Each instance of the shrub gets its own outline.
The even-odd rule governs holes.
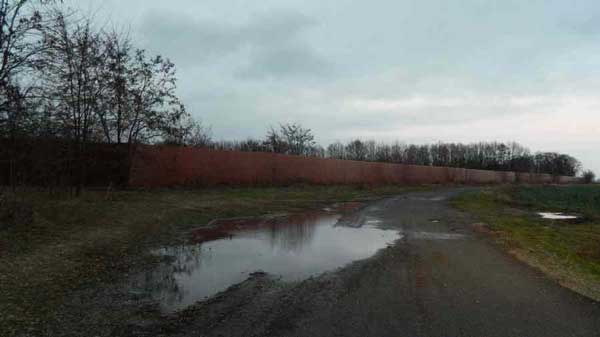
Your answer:
[[[590,184],[594,182],[595,180],[595,174],[593,171],[589,170],[583,173],[583,177],[584,181],[586,184]]]

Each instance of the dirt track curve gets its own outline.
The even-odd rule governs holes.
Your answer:
[[[587,336],[600,336],[600,305],[560,286],[540,273],[526,266],[504,253],[483,235],[475,233],[470,225],[475,220],[449,206],[448,199],[462,190],[448,189],[443,191],[411,193],[378,202],[363,209],[359,215],[382,219],[380,227],[400,229],[404,236],[392,246],[382,250],[375,257],[353,263],[339,270],[296,284],[283,284],[268,275],[256,274],[248,280],[209,300],[159,323],[125,327],[115,334],[121,336],[361,336]]]

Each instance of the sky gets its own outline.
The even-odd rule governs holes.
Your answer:
[[[270,126],[295,121],[313,130],[319,143],[325,146],[334,141],[347,141],[355,138],[417,143],[495,141],[516,141],[536,151],[555,151],[568,153],[580,159],[585,167],[600,173],[600,3],[596,0],[383,0],[373,1],[337,0],[170,0],[66,0],[67,5],[92,13],[102,24],[126,30],[138,46],[171,59],[178,66],[178,93],[189,111],[206,125],[211,125],[215,140],[226,140],[262,137]]]

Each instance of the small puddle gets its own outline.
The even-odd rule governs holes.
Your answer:
[[[193,234],[194,244],[161,249],[153,253],[163,257],[170,262],[144,275],[134,287],[142,288],[160,303],[163,312],[168,313],[183,309],[245,280],[254,272],[262,271],[280,278],[284,281],[300,281],[327,271],[331,271],[355,261],[369,257],[402,237],[398,230],[382,230],[376,226],[381,221],[369,217],[353,216],[344,216],[327,212],[318,212],[279,218],[263,218],[219,220],[211,223],[214,227],[196,230]]]
[[[463,234],[447,233],[422,232],[411,232],[406,234],[410,239],[423,240],[459,240],[467,238],[467,236]]]
[[[438,202],[447,200],[447,198],[442,196],[426,197],[416,196],[412,196],[407,198],[409,199],[407,200],[419,201],[423,201]]]
[[[578,219],[579,217],[580,216],[573,215],[569,215],[562,213],[543,212],[539,212],[538,215],[540,215],[543,219],[558,220],[569,220]]]

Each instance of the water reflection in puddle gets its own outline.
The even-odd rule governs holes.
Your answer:
[[[539,212],[538,214],[544,219],[559,220],[569,220],[578,219],[579,217],[575,215],[567,215],[563,213],[540,212]]]
[[[401,237],[399,231],[378,229],[375,225],[380,223],[376,219],[346,216],[321,212],[276,219],[237,219],[219,222],[215,228],[197,230],[194,234],[195,244],[186,246],[161,249],[155,253],[173,260],[138,280],[138,287],[145,288],[155,299],[159,301],[164,312],[177,311],[226,289],[232,285],[242,282],[253,272],[263,271],[281,278],[284,281],[299,281],[318,274],[341,267],[353,261],[369,257]]]

